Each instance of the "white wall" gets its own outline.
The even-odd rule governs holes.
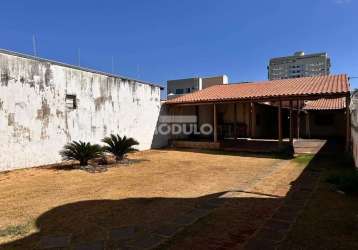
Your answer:
[[[59,152],[64,144],[72,140],[81,140],[99,143],[103,137],[112,133],[116,133],[133,137],[139,141],[139,149],[150,149],[160,109],[160,87],[138,82],[69,67],[43,60],[37,60],[4,53],[0,53],[0,70],[1,74],[0,95],[0,170],[6,170],[54,163],[60,161]],[[67,93],[76,95],[78,108],[74,110],[66,108],[65,97]]]
[[[355,164],[355,165],[358,169],[358,102],[357,93],[355,93],[352,95],[352,99],[350,104],[351,120],[351,138],[350,138],[352,141],[352,153]]]

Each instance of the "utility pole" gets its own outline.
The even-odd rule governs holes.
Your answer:
[[[33,48],[33,52],[35,57],[37,57],[37,53],[36,40],[34,33],[32,37]]]
[[[114,58],[112,55],[111,60],[112,74],[114,74]]]
[[[137,77],[139,80],[140,76],[140,66],[141,65],[137,64]]]

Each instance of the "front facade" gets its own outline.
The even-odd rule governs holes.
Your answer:
[[[330,59],[326,53],[321,53],[309,54],[305,55],[304,52],[297,52],[293,55],[284,57],[272,58],[269,63],[268,70],[268,76],[269,80],[285,79],[294,78],[316,76],[329,75],[331,66]]]
[[[197,91],[202,89],[202,78],[198,77],[194,77],[196,78],[179,79],[175,80],[168,80],[167,83],[167,97],[168,99],[176,97],[185,94]]]
[[[191,145],[202,147],[228,148],[242,150],[246,145],[250,144],[260,151],[280,150],[293,143],[293,138],[336,138],[345,140],[346,150],[350,147],[350,122],[349,101],[350,97],[348,77],[344,75],[332,75],[316,77],[306,77],[293,80],[289,79],[239,84],[218,85],[206,89],[169,100],[165,103],[170,108],[170,114],[176,116],[197,116],[197,129],[204,124],[211,124],[213,128],[212,133],[208,135],[194,134],[176,134],[171,138],[175,146],[191,147]]]
[[[152,147],[154,133],[161,107],[160,100],[160,86],[122,77],[94,71],[3,50],[0,53],[0,69],[1,73],[0,94],[0,170],[5,170],[56,163],[60,160],[59,152],[66,143],[75,140],[88,141],[94,143],[100,143],[102,138],[112,133],[133,137],[139,141],[139,149],[148,149]]]

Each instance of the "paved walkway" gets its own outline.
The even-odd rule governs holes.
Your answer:
[[[293,225],[298,217],[302,212],[318,183],[320,173],[318,172],[307,170],[302,174],[292,190],[288,194],[283,203],[267,221],[263,225],[244,246],[239,247],[245,249],[274,249],[278,248],[280,244],[286,237],[290,229]]]
[[[326,140],[313,139],[297,139],[299,140],[294,140],[294,149],[296,154],[314,154],[318,153],[325,144],[326,142]]]

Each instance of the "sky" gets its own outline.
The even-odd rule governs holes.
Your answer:
[[[71,64],[80,65],[86,67],[130,77],[137,78],[165,86],[168,79],[175,79],[226,74],[231,82],[251,81],[267,79],[267,64],[271,57],[292,55],[295,51],[305,51],[306,53],[327,52],[331,58],[331,73],[346,73],[352,77],[358,77],[358,0],[221,0],[123,0],[103,1],[33,0],[2,0],[0,20],[0,48],[33,55],[33,36],[35,37],[38,56]],[[351,85],[358,88],[358,78],[351,78]]]

